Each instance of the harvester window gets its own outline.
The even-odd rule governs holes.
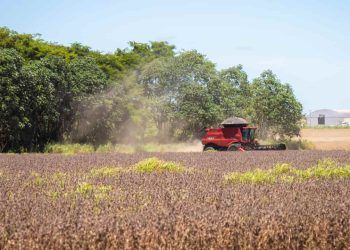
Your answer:
[[[249,130],[247,129],[243,129],[242,132],[242,139],[244,140],[248,140],[249,138]]]
[[[250,129],[250,139],[253,140],[254,140],[255,134],[255,129]]]

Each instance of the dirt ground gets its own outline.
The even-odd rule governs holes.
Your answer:
[[[350,129],[334,128],[335,129],[329,128],[308,128],[306,129],[302,129],[301,134],[302,138],[310,141],[314,143],[317,149],[326,150],[350,150]]]

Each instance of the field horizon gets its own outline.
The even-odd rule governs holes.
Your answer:
[[[315,149],[320,150],[350,150],[350,128],[303,128],[301,131],[301,138],[311,142],[315,145]]]

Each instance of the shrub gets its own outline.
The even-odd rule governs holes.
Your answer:
[[[316,165],[311,167],[304,171],[307,173],[303,175],[303,177],[310,178],[324,178],[322,179],[329,178],[350,178],[350,165],[346,165],[341,167],[338,167],[335,162],[329,159],[325,159],[325,160],[318,161]]]
[[[315,149],[315,144],[310,141],[302,139],[297,139],[299,140],[284,140],[280,142],[286,144],[287,149],[294,150],[311,150]]]
[[[69,154],[84,153],[92,153],[95,151],[93,146],[88,144],[47,144],[45,148],[45,152],[50,153],[59,153],[66,154],[71,155]]]
[[[234,172],[229,174],[225,176],[225,180],[228,182],[232,183],[253,184],[270,183],[274,183],[276,182],[276,178],[274,174],[272,172],[259,169],[253,169],[255,170],[248,171],[244,173]]]
[[[79,183],[77,188],[76,191],[78,194],[87,195],[92,193],[93,192],[93,188],[94,188],[92,184],[85,182],[81,182],[83,183]]]
[[[50,144],[46,145],[45,150],[46,153],[60,153],[68,155],[79,153],[94,153],[92,152],[101,153],[124,153],[129,154],[137,152],[171,152],[194,151],[199,151],[198,149],[202,147],[200,145],[198,148],[197,144],[191,143],[170,143],[166,144],[152,143],[139,144],[135,145],[121,144],[116,144],[109,143],[100,145],[95,149],[92,145],[88,144]]]
[[[293,168],[290,164],[284,163],[281,164],[280,163],[276,164],[273,168],[273,173],[277,175],[279,175],[289,173],[294,170],[293,169]]]
[[[166,171],[171,172],[181,172],[185,170],[185,168],[181,165],[174,162],[168,162],[162,161],[155,157],[151,158],[149,158],[141,161],[136,164],[135,167],[136,171],[139,172],[149,173],[156,172],[162,172]]]
[[[324,179],[339,178],[343,179],[346,178],[350,178],[350,165],[346,165],[341,167],[337,166],[335,162],[331,160],[327,159],[325,160],[318,161],[316,165],[303,170],[298,169],[294,168],[289,164],[284,163],[282,164],[277,164],[271,169],[266,170],[258,169],[254,169],[243,173],[237,172],[230,173],[224,176],[224,180],[228,183],[239,184],[237,183],[248,184],[275,183],[290,183],[298,181],[303,181],[311,179]]]

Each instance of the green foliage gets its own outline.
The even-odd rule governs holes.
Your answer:
[[[275,175],[271,172],[266,171],[259,169],[254,169],[254,170],[247,172],[240,174],[242,173],[232,173],[224,177],[227,182],[233,183],[252,184],[271,183],[275,183],[276,181]]]
[[[50,153],[57,153],[68,154],[87,153],[92,153],[95,151],[93,146],[92,145],[84,144],[79,144],[75,143],[77,144],[50,144],[46,145],[45,150],[45,152]]]
[[[58,57],[46,57],[39,61],[30,61],[24,64],[21,56],[15,49],[0,49],[0,74],[1,78],[0,106],[1,110],[0,119],[0,133],[1,141],[0,150],[5,151],[12,150],[17,152],[28,151],[43,150],[45,144],[50,140],[54,141],[63,138],[64,134],[71,130],[71,125],[74,119],[75,113],[74,105],[79,102],[87,95],[93,93],[97,93],[103,89],[106,84],[106,78],[100,69],[89,59],[74,59],[69,63]]]
[[[298,176],[304,179],[309,179],[316,178],[320,179],[339,178],[350,178],[350,165],[346,165],[341,167],[338,167],[336,163],[333,161],[329,159],[324,159],[326,160],[319,161],[316,165],[309,168],[303,171],[297,170],[296,173]]]
[[[84,197],[94,197],[95,200],[99,202],[99,201],[104,200],[109,198],[109,194],[112,190],[112,186],[108,185],[94,185],[90,183],[84,182],[80,182],[82,183],[79,183],[76,189],[75,193]]]
[[[23,65],[23,58],[13,49],[4,50],[0,49],[0,151],[4,151],[7,148],[13,148],[13,146],[19,144],[21,136],[21,132],[25,126],[29,125],[29,121],[25,114],[25,105],[22,101],[23,95],[23,88],[21,82],[21,69]]]
[[[224,119],[231,116],[241,116],[258,125],[261,137],[290,137],[299,133],[302,107],[295,97],[289,84],[282,84],[271,71],[265,71],[250,84],[241,64],[218,72],[214,63],[195,50],[174,53],[175,47],[163,41],[154,41],[147,43],[130,42],[128,48],[118,49],[113,53],[101,53],[79,43],[64,46],[44,41],[39,35],[21,34],[6,28],[0,28],[0,152],[20,152],[45,151],[45,144],[61,142],[91,144],[95,147],[111,142],[112,144],[161,142],[184,141],[201,137],[204,128],[217,125]]]
[[[188,142],[180,143],[168,143],[164,144],[160,143],[151,143],[137,144],[115,144],[109,143],[100,145],[94,149],[93,145],[85,144],[48,144],[45,148],[44,152],[49,153],[60,153],[70,155],[77,153],[93,153],[91,152],[100,153],[124,153],[147,152],[181,152],[190,150],[191,151],[197,151],[198,147],[200,147],[197,142],[195,143]]]
[[[137,80],[144,87],[145,95],[150,99],[150,107],[154,117],[158,132],[158,137],[162,141],[169,140],[169,137],[181,140],[185,140],[193,138],[198,138],[203,128],[216,124],[223,118],[220,106],[220,103],[216,102],[219,97],[217,86],[219,84],[216,70],[214,64],[205,58],[205,56],[195,51],[186,51],[172,57],[161,58],[150,63],[144,66]]]
[[[281,143],[285,144],[287,149],[290,150],[314,150],[316,147],[314,143],[310,141],[305,139],[289,138],[283,138],[285,139],[281,139],[275,140],[276,139],[259,140],[259,143],[262,144],[281,144]]]
[[[273,167],[272,172],[272,173],[276,175],[280,175],[289,173],[293,171],[293,169],[291,165],[286,163],[281,163],[283,164],[277,164]]]
[[[155,157],[151,158],[149,158],[141,161],[134,165],[136,172],[146,173],[161,172],[182,172],[186,169],[180,164],[179,164],[172,162],[166,162],[162,161]]]
[[[259,169],[255,169],[242,173],[236,172],[230,173],[224,176],[224,178],[227,183],[238,184],[262,184],[285,183],[290,183],[304,181],[312,179],[332,179],[336,178],[343,179],[350,179],[350,165],[341,166],[337,166],[335,162],[329,159],[318,161],[316,165],[303,170],[298,169],[294,168],[289,164],[284,163],[282,164],[277,164],[271,169],[265,170]]]
[[[76,54],[71,52],[68,48],[64,46],[46,42],[42,40],[38,34],[34,35],[28,34],[20,34],[16,32],[3,27],[4,28],[0,28],[0,48],[13,48],[17,50],[26,60],[38,60],[48,55],[53,55],[61,57],[65,59],[71,59],[77,56]]]
[[[299,134],[300,130],[302,115],[302,106],[296,99],[290,85],[281,83],[279,79],[269,70],[262,73],[258,78],[254,79],[252,86],[252,106],[251,106],[253,121],[259,128],[260,136],[264,138],[271,136],[273,137],[277,135],[283,138],[285,136],[291,137]]]
[[[180,135],[179,135],[181,139],[189,139],[198,138],[203,128],[207,127],[211,124],[219,123],[222,118],[221,113],[220,106],[214,103],[212,98],[205,87],[201,85],[196,83],[196,84],[187,85],[181,90],[178,102],[178,112],[176,116],[180,122],[180,124],[185,124],[181,127],[182,131]]]
[[[79,183],[77,188],[76,189],[76,193],[83,195],[88,195],[92,194],[93,190],[94,190],[94,186],[91,184],[86,182],[82,182],[80,183]]]
[[[250,84],[248,80],[248,76],[244,70],[242,65],[236,65],[238,66],[231,67],[227,69],[222,70],[219,74],[222,84],[220,87],[221,95],[221,106],[223,110],[225,117],[229,117],[234,116],[242,117],[251,118],[251,113],[249,109],[251,104],[251,88]]]
[[[315,149],[315,144],[310,141],[303,139],[304,140],[300,139],[296,140],[290,139],[286,139],[288,140],[283,140],[278,142],[286,144],[287,149],[296,150],[310,150]]]
[[[93,177],[109,177],[118,176],[123,170],[122,168],[118,167],[104,167],[100,168],[96,168],[91,170],[90,172]]]
[[[31,181],[33,185],[39,188],[43,187],[46,183],[45,177],[44,179],[40,174],[36,172],[32,172],[31,175],[31,179],[32,179]]]

